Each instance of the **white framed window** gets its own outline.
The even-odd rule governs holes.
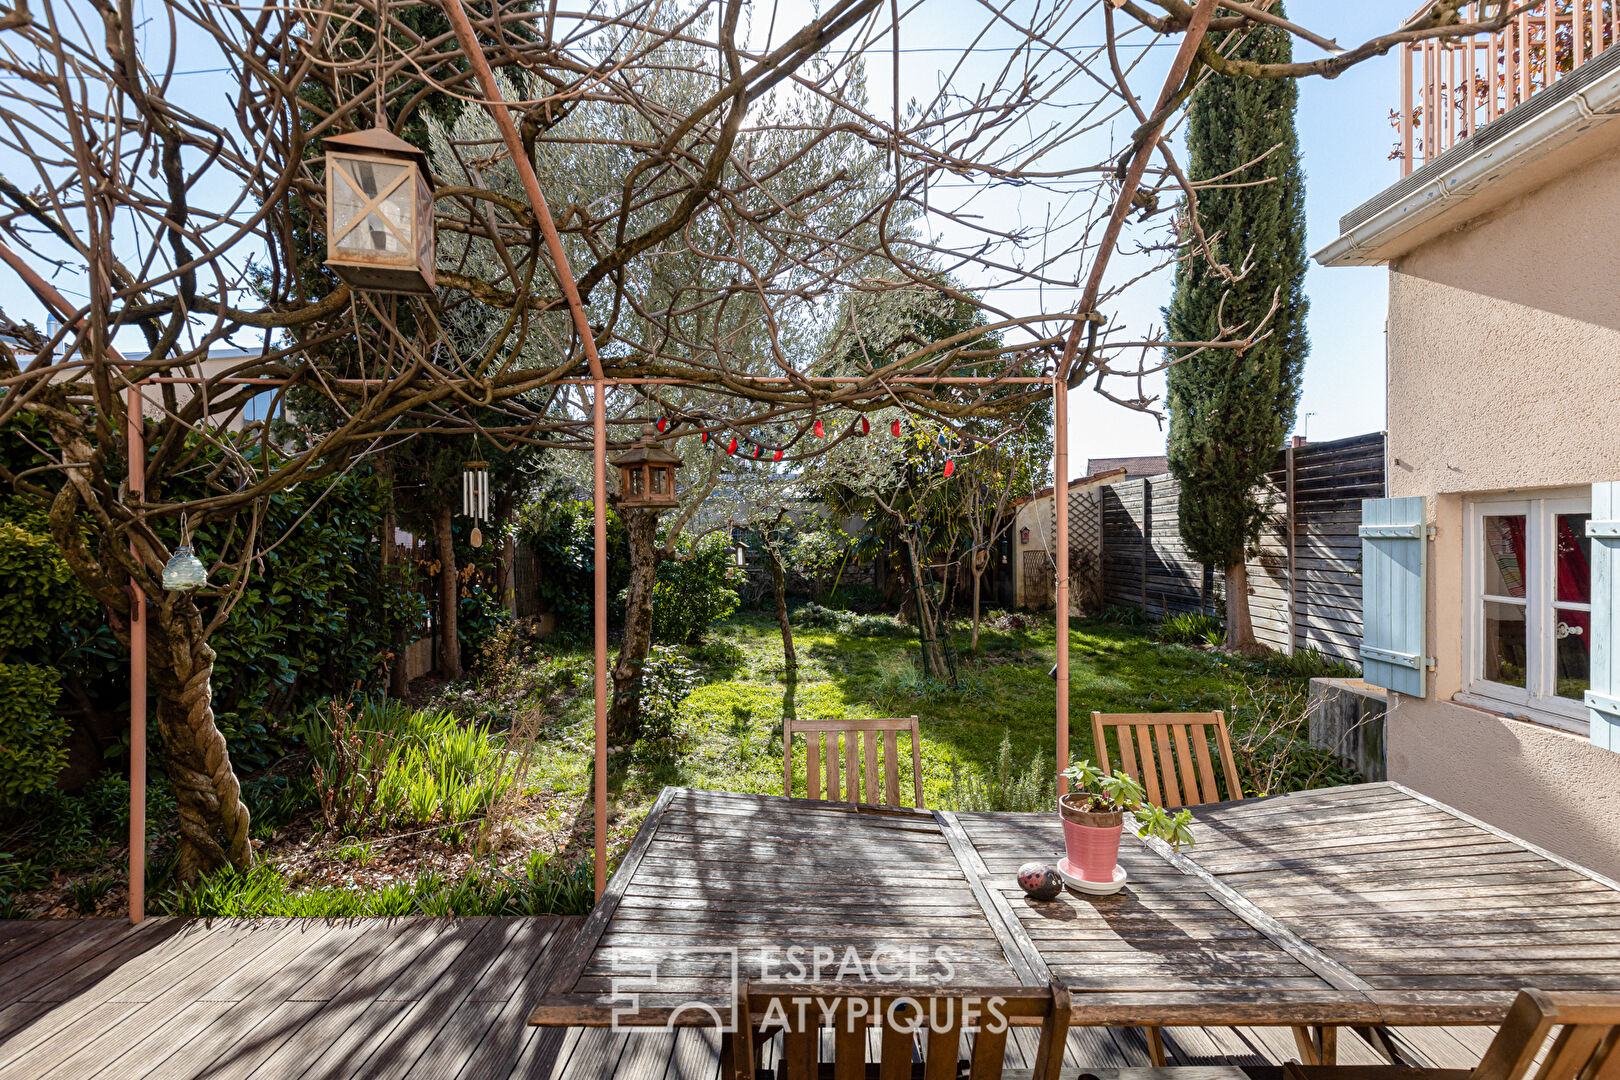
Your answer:
[[[1588,732],[1588,714],[1582,698],[1589,685],[1591,634],[1591,540],[1585,534],[1592,507],[1589,492],[1574,491],[1529,498],[1475,499],[1468,504],[1465,538],[1465,643],[1468,671],[1459,699],[1582,734]]]

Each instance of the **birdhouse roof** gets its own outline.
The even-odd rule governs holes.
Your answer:
[[[616,467],[625,467],[650,464],[657,465],[669,465],[678,467],[683,464],[682,459],[657,442],[644,442],[637,444],[623,454],[614,459],[611,464]]]
[[[370,153],[384,156],[408,158],[416,164],[430,190],[436,186],[431,172],[426,154],[417,147],[393,134],[385,128],[375,128],[328,136],[323,141],[325,148],[354,153]]]

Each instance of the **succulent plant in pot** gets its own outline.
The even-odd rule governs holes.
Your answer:
[[[1088,759],[1072,764],[1065,772],[1071,789],[1059,799],[1059,811],[1063,826],[1067,861],[1085,881],[1104,883],[1113,880],[1125,812],[1133,813],[1140,835],[1156,837],[1175,847],[1194,842],[1190,832],[1191,814],[1186,809],[1173,814],[1146,801],[1143,786],[1127,775],[1105,773]]]

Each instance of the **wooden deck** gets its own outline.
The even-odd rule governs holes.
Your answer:
[[[342,1078],[613,1080],[718,1080],[718,1037],[702,1029],[638,1032],[528,1028],[524,1019],[580,919],[420,918],[396,919],[153,919],[132,930],[123,920],[0,921],[0,1080],[136,1080]],[[1168,1052],[1177,1064],[1275,1064],[1296,1055],[1287,1029],[1173,1028],[1167,1031]],[[1066,1061],[1078,1070],[1146,1066],[1146,1044],[1136,1029],[1084,1028],[1070,1032]],[[1407,1029],[1410,1046],[1435,1065],[1471,1068],[1483,1051],[1488,1029]],[[1371,1049],[1345,1031],[1339,1051],[1343,1063],[1378,1062]],[[1023,1067],[1027,1053],[1020,1031],[1009,1043],[1009,1068]]]

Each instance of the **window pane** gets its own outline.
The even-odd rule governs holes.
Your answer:
[[[1582,700],[1589,685],[1590,617],[1587,612],[1563,609],[1556,609],[1553,629],[1557,663],[1556,692],[1559,697]]]
[[[1526,515],[1512,515],[1489,515],[1484,517],[1484,592],[1489,595],[1524,598],[1526,594],[1523,568],[1525,563]]]
[[[1560,602],[1589,603],[1591,598],[1590,538],[1585,535],[1590,513],[1560,514],[1555,517],[1555,529],[1557,537],[1556,599]]]
[[[1520,688],[1526,686],[1527,642],[1525,620],[1526,611],[1523,606],[1492,601],[1484,601],[1484,679]]]

